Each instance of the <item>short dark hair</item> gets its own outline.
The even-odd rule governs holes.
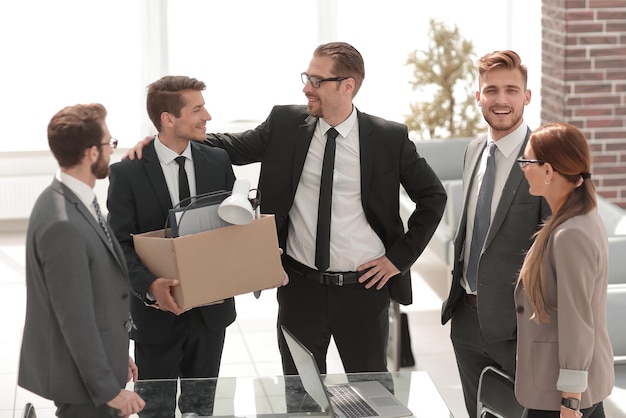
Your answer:
[[[104,132],[102,126],[106,117],[107,112],[103,105],[98,103],[91,104],[79,104],[63,108],[53,116],[48,125],[47,131],[49,147],[61,167],[68,168],[78,165],[82,159],[86,148],[101,144]]]
[[[519,70],[522,75],[524,82],[524,87],[527,87],[527,69],[526,65],[522,64],[520,56],[515,52],[511,50],[502,50],[500,51],[496,51],[487,54],[480,58],[477,64],[479,75],[480,76],[492,70],[501,68],[506,69],[515,70],[515,69]]]
[[[182,92],[186,90],[196,90],[200,91],[205,90],[206,86],[204,82],[185,76],[165,76],[147,86],[147,103],[146,101],[148,115],[157,130],[161,132],[161,113],[166,112],[171,113],[176,117],[180,117],[182,108],[186,105],[183,99]]]
[[[361,86],[365,76],[364,60],[358,50],[349,44],[344,42],[332,42],[324,44],[318,46],[314,52],[314,57],[328,57],[333,60],[334,65],[332,70],[335,76],[344,77],[349,77],[355,79],[355,87],[353,97],[357,94]]]

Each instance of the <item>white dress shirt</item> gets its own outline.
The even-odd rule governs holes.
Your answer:
[[[357,112],[354,107],[351,115],[342,123],[334,127],[339,133],[336,139],[336,150],[333,181],[330,248],[330,264],[328,271],[340,272],[355,271],[358,266],[385,254],[384,244],[368,223],[362,206],[361,195],[361,178],[359,132]],[[326,142],[326,131],[332,127],[319,118],[307,155],[292,207],[289,213],[290,219],[286,253],[303,264],[315,269],[315,257],[318,205],[323,158]]]
[[[490,223],[493,219],[506,182],[510,172],[517,159],[527,133],[527,125],[523,122],[516,130],[495,142],[496,146],[495,157],[495,176],[494,187],[491,206],[491,216]],[[469,249],[470,249],[476,211],[477,200],[485,171],[488,154],[488,146],[486,146],[483,152],[479,166],[472,182],[468,197],[467,208],[467,215],[464,264],[462,284],[467,293],[477,293],[471,291],[466,279],[465,279],[469,258]],[[492,136],[488,133],[486,143],[493,142]]]
[[[69,188],[90,211],[96,221],[99,222],[97,214],[93,205],[95,194],[93,190],[90,186],[83,182],[68,174],[63,172],[59,169],[56,174],[56,178],[62,183]],[[99,201],[99,205],[102,206]]]
[[[155,150],[159,160],[165,179],[172,203],[173,208],[177,206],[179,202],[179,188],[178,184],[179,165],[175,160],[179,155],[161,142],[157,135],[154,142]],[[196,195],[196,188],[194,164],[193,163],[190,143],[188,143],[186,148],[180,155],[186,157],[185,164],[185,168],[188,179],[190,194],[192,197]]]

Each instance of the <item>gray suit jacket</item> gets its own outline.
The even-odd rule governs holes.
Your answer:
[[[129,281],[122,250],[114,239],[112,246],[89,210],[70,189],[56,179],[40,195],[30,216],[26,245],[26,270],[27,304],[18,380],[20,386],[41,396],[61,403],[101,405],[113,399],[126,384],[128,373],[128,359]]]
[[[549,207],[543,198],[531,196],[528,191],[528,184],[519,166],[514,164],[507,179],[486,240],[484,251],[479,261],[477,294],[479,322],[485,339],[490,342],[512,340],[516,339],[516,316],[513,295],[514,285],[526,252],[532,243],[532,238],[539,225],[550,213]],[[452,284],[449,296],[443,303],[442,316],[442,324],[446,323],[453,315],[456,306],[467,293],[461,284],[465,252],[468,195],[486,143],[485,136],[471,142],[466,151],[463,176],[464,190],[464,205],[461,219],[454,244],[454,263]],[[525,142],[531,133],[528,129]],[[520,154],[524,151],[525,143],[521,148]]]
[[[514,294],[518,315],[518,363],[515,388],[517,398],[523,406],[534,409],[559,410],[562,391],[583,392],[580,408],[588,408],[604,399],[610,394],[614,384],[613,354],[607,328],[607,309],[606,305],[608,278],[608,244],[605,229],[600,217],[595,210],[587,214],[568,219],[554,230],[549,240],[544,258],[545,290],[548,305],[554,308],[549,310],[550,322],[538,324],[530,319],[533,311],[529,303],[522,282],[518,284]]]

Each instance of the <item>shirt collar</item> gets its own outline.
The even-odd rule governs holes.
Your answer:
[[[348,118],[338,125],[334,127],[338,132],[342,138],[346,138],[353,128],[357,121],[357,112],[356,107],[353,106],[353,109],[351,113]],[[319,120],[319,124],[322,134],[325,135],[328,129],[332,128],[324,119],[320,118]]]
[[[522,122],[519,127],[512,132],[495,142],[498,149],[504,156],[508,159],[511,154],[518,151],[520,146],[525,140],[528,128],[525,122]],[[490,133],[488,133],[487,138],[487,143],[493,140]]]
[[[169,148],[161,142],[158,135],[156,135],[154,143],[156,153],[160,161],[165,164],[169,164],[173,161],[180,155],[181,155],[191,160],[192,159],[191,148],[191,141],[188,142],[187,146],[183,152],[179,154]]]
[[[90,207],[93,201],[95,194],[92,188],[87,184],[64,172],[59,169],[56,174],[56,178],[71,190],[85,205],[85,206]]]

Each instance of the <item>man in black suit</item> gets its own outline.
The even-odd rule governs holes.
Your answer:
[[[278,289],[278,337],[284,374],[298,374],[280,329],[282,324],[312,351],[321,372],[326,373],[326,355],[331,336],[335,341],[346,372],[387,371],[388,312],[390,299],[409,305],[412,301],[410,268],[428,243],[442,216],[446,200],[443,186],[426,161],[418,155],[405,125],[384,120],[358,111],[352,102],[364,79],[364,64],[360,53],[350,45],[340,41],[321,45],[315,51],[308,70],[301,75],[309,106],[275,106],[264,123],[252,130],[237,134],[207,134],[207,144],[226,149],[234,164],[261,162],[259,184],[262,212],[275,214],[281,248],[286,249],[282,262],[289,277],[289,284]],[[332,186],[330,232],[320,230],[327,221],[318,221],[321,180],[329,128],[337,130]],[[405,232],[400,213],[400,185],[417,205]],[[317,236],[331,241],[324,249],[318,249]]]
[[[169,211],[185,197],[180,194],[188,186],[187,194],[191,196],[218,190],[231,190],[235,177],[227,155],[223,150],[202,146],[191,139],[201,140],[205,138],[206,124],[211,118],[205,107],[202,91],[206,88],[203,82],[185,76],[166,76],[149,85],[147,93],[147,107],[149,116],[158,132],[155,141],[144,150],[144,159],[135,161],[126,160],[111,166],[108,200],[110,223],[123,248],[129,270],[132,294],[131,310],[136,327],[131,333],[135,346],[135,358],[140,370],[139,379],[209,378],[218,376],[226,329],[235,319],[234,298],[225,299],[222,303],[196,308],[183,312],[172,297],[171,288],[178,284],[177,278],[156,277],[147,270],[138,257],[133,246],[132,235],[164,228]],[[207,400],[187,394],[185,382],[181,382],[181,394],[178,405],[182,413],[193,412],[203,415],[212,415],[212,389],[207,387]],[[142,393],[149,403],[150,416],[174,417],[176,386],[173,382],[170,396],[156,395],[152,399],[149,389]],[[188,182],[179,186],[179,182],[186,174]]]
[[[525,255],[540,224],[550,213],[549,207],[543,198],[529,195],[527,182],[516,161],[523,153],[530,131],[523,119],[524,107],[530,102],[531,92],[527,87],[527,69],[514,51],[496,51],[482,57],[478,62],[479,84],[476,99],[489,126],[487,135],[477,138],[468,145],[465,156],[463,177],[464,205],[454,245],[455,258],[451,290],[442,310],[442,325],[451,320],[451,337],[461,378],[467,410],[471,418],[477,415],[477,393],[480,374],[486,366],[496,366],[514,377],[516,364],[516,315],[513,294],[515,281]],[[492,197],[488,205],[491,209],[490,226],[484,242],[476,251],[477,264],[474,268],[475,286],[469,283],[471,245],[477,211],[479,191],[486,169],[488,143],[494,143],[495,172]]]
[[[29,219],[26,247],[26,273],[27,305],[19,368],[18,385],[55,402],[57,417],[126,417],[141,410],[145,402],[136,394],[123,388],[130,378],[137,379],[137,368],[128,355],[130,322],[129,315],[129,289],[128,274],[121,248],[109,232],[93,190],[97,179],[106,178],[109,172],[109,158],[118,142],[111,137],[105,121],[106,109],[99,104],[69,106],[57,112],[48,125],[48,139],[51,150],[61,167],[51,185],[42,192],[35,204]]]

